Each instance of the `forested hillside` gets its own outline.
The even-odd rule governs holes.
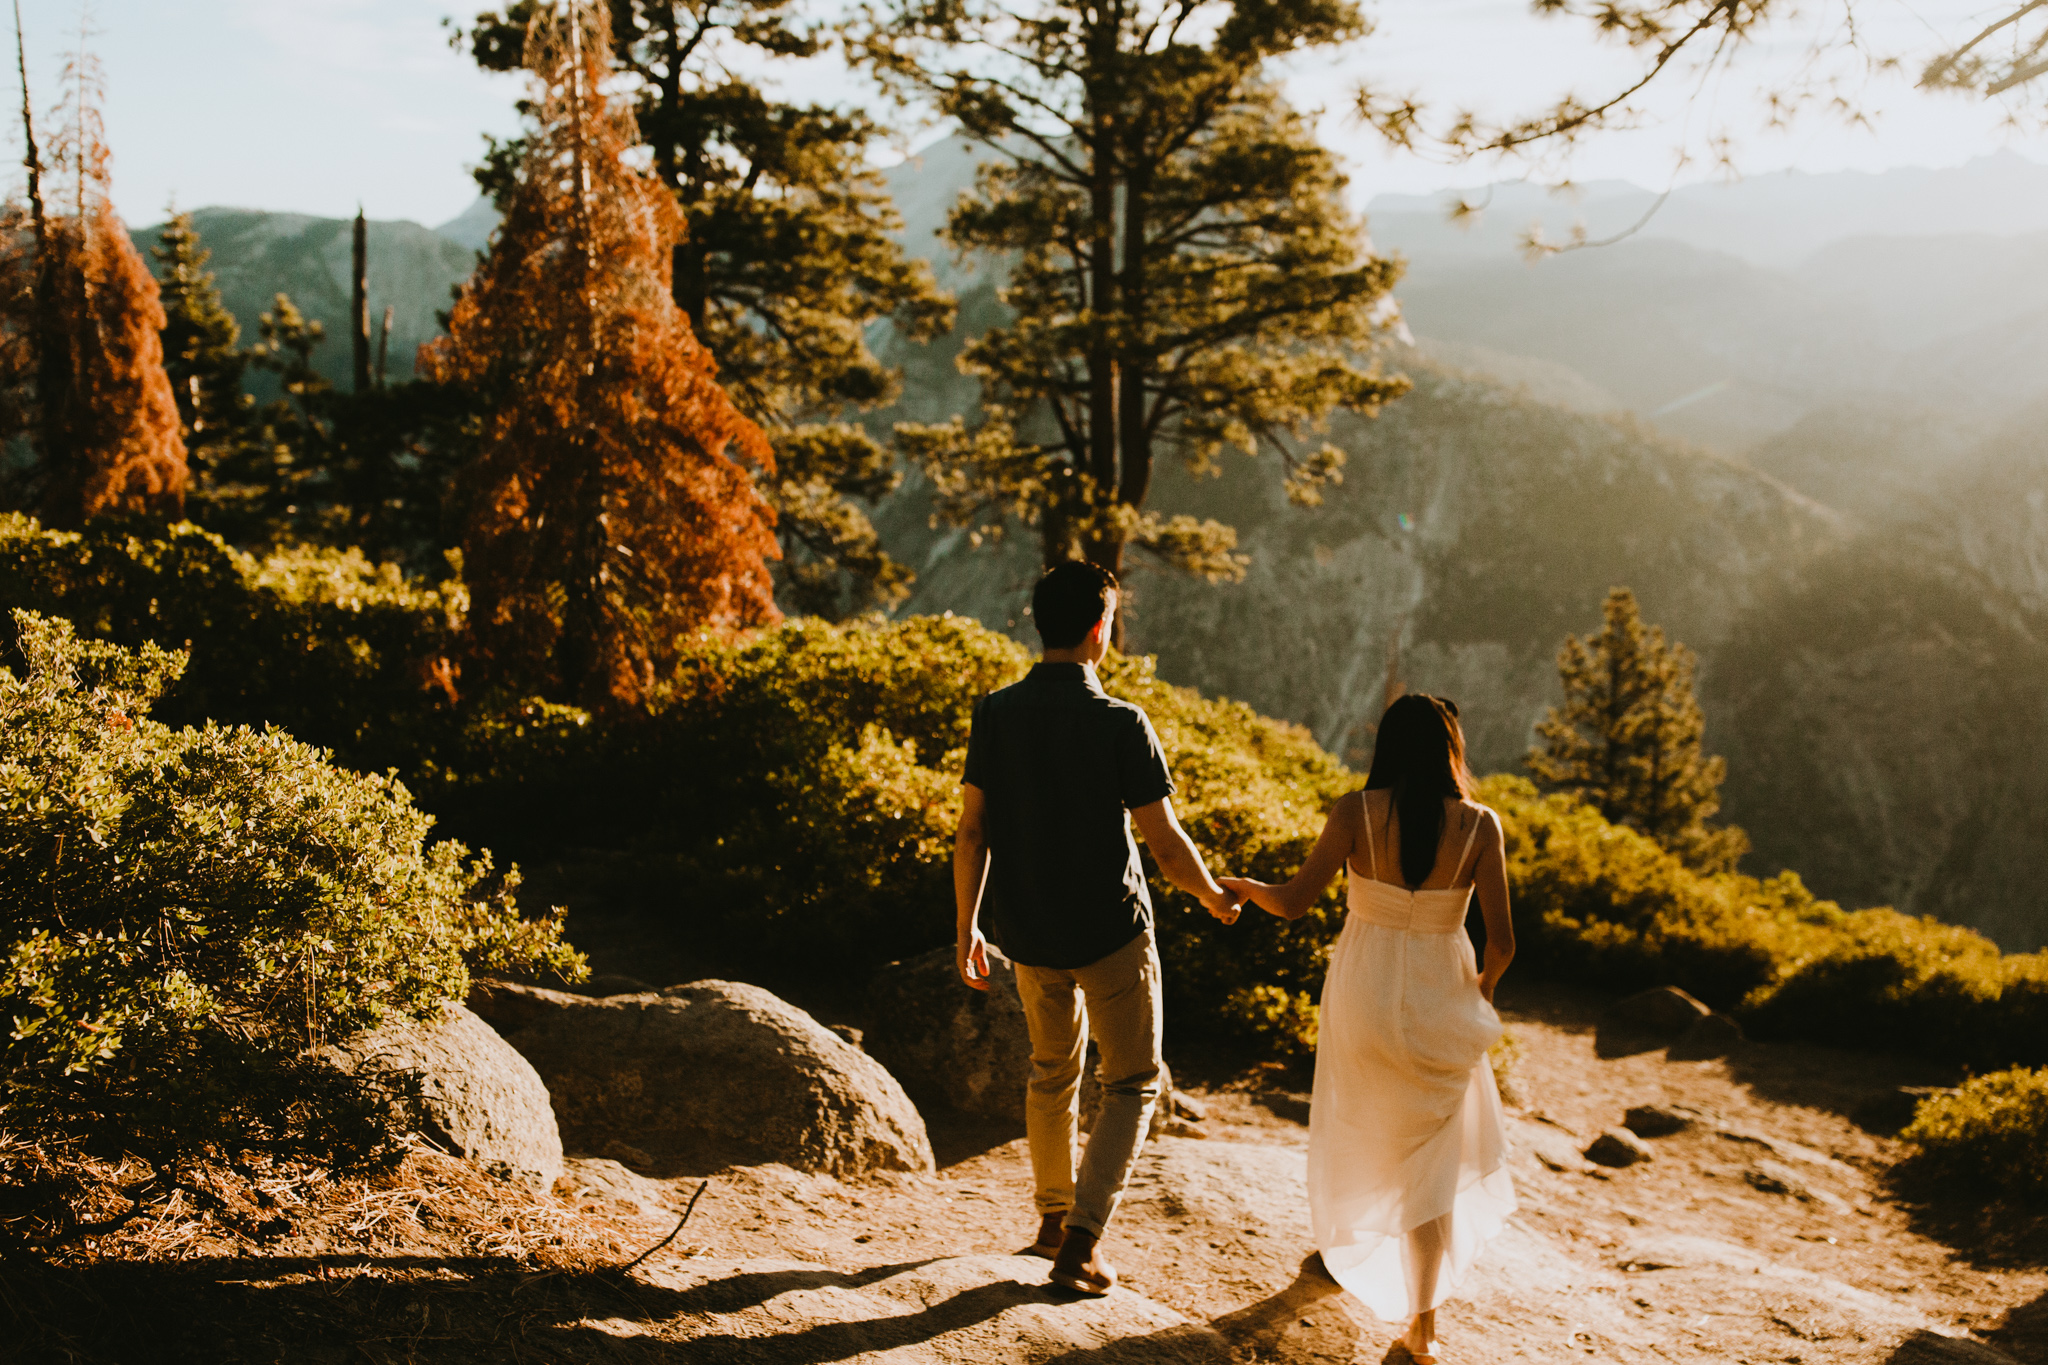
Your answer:
[[[1162,675],[1309,725],[1322,744],[1359,762],[1390,681],[1458,699],[1481,770],[1518,770],[1536,722],[1559,695],[1554,653],[1565,634],[1590,627],[1608,586],[1632,586],[1650,618],[1700,652],[1709,747],[1729,760],[1725,816],[1752,832],[1754,871],[1791,867],[1846,904],[1888,904],[1981,927],[2012,949],[2047,943],[2048,700],[2037,682],[2048,663],[2048,445],[2014,393],[1968,401],[1935,390],[1906,402],[1878,390],[1920,332],[1878,325],[1845,283],[1844,251],[1820,253],[1834,274],[1827,288],[1676,241],[1644,241],[1527,266],[1507,256],[1442,256],[1400,295],[1419,342],[1388,356],[1417,386],[1374,421],[1338,420],[1331,433],[1350,460],[1318,509],[1289,503],[1276,464],[1228,457],[1220,480],[1161,471],[1160,508],[1232,522],[1252,562],[1243,583],[1216,585],[1153,569],[1133,576],[1132,647],[1158,655]],[[921,575],[905,611],[959,611],[1028,637],[1022,610],[1039,552],[1029,531],[984,548],[931,521],[928,491],[913,477],[876,519],[892,549]],[[896,417],[930,422],[972,408],[976,388],[952,368],[959,340],[894,350],[910,380]],[[967,168],[949,149],[895,173],[917,249]],[[1002,316],[988,273],[949,261],[966,335]],[[1958,306],[1945,323],[1966,338],[2011,322],[2028,301],[1979,299],[2006,322]],[[1661,432],[1703,408],[1724,440],[1712,451]],[[1644,419],[1651,397],[1723,382],[1714,394],[1661,419]],[[1892,259],[1920,250],[1904,240],[1887,246]]]
[[[1289,504],[1277,468],[1230,457],[1217,481],[1162,470],[1158,506],[1235,523],[1252,562],[1244,583],[1215,586],[1152,568],[1133,578],[1132,647],[1158,655],[1165,676],[1307,724],[1335,752],[1362,758],[1389,680],[1458,698],[1482,769],[1515,770],[1557,688],[1553,655],[1564,634],[1590,626],[1608,586],[1632,586],[1649,617],[1700,652],[1709,746],[1730,761],[1726,816],[1752,832],[1755,870],[1789,866],[1849,904],[1893,904],[1984,928],[2015,949],[2048,943],[2048,907],[2034,888],[2048,867],[2048,706],[2036,682],[2048,661],[2048,443],[2028,398],[2042,387],[2023,340],[2048,319],[2048,300],[2024,286],[2039,237],[1853,237],[1812,248],[1723,215],[1734,252],[1698,245],[1714,215],[1676,201],[1669,234],[1525,265],[1506,230],[1529,205],[1504,201],[1469,238],[1424,220],[1425,205],[1392,201],[1376,233],[1416,244],[1411,276],[1398,291],[1418,341],[1387,356],[1417,387],[1373,422],[1339,419],[1332,434],[1351,462],[1316,510]],[[1004,317],[989,264],[956,258],[936,235],[974,160],[944,141],[890,173],[906,241],[960,297],[959,327],[929,346],[878,336],[884,359],[905,367],[906,392],[869,427],[971,414],[979,389],[953,365],[962,345]],[[324,374],[346,384],[347,222],[211,208],[194,214],[229,306],[249,336],[281,289],[334,338],[315,357]],[[886,548],[920,575],[901,613],[959,611],[1028,638],[1021,610],[1039,555],[1030,531],[977,549],[962,531],[933,526],[928,486],[913,472],[875,514]],[[404,378],[472,250],[409,222],[369,225],[372,321],[393,304],[392,378]],[[2003,188],[1970,179],[1990,226],[2021,226]],[[1576,209],[1598,225],[1635,200],[1595,193]],[[1883,186],[1813,181],[1804,192],[1882,196]],[[1785,269],[1755,260],[1794,246],[1806,253]],[[487,229],[488,214],[470,213],[452,237]]]
[[[260,315],[274,309],[276,294],[285,292],[306,316],[321,323],[328,339],[313,355],[315,366],[332,384],[348,387],[352,360],[348,337],[351,285],[352,224],[347,220],[211,206],[192,212],[193,225],[212,256],[209,266],[246,342],[258,338]],[[436,315],[450,308],[452,288],[469,275],[476,262],[476,251],[409,220],[368,222],[368,295],[374,347],[387,306],[393,312],[386,374],[395,383],[413,378],[416,349],[441,331]],[[146,252],[157,243],[160,224],[131,231],[138,249]]]

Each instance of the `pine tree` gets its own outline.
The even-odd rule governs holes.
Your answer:
[[[1300,444],[1335,410],[1369,413],[1407,387],[1359,361],[1389,317],[1397,263],[1372,255],[1360,221],[1343,206],[1344,178],[1307,118],[1287,105],[1271,72],[1276,61],[1346,41],[1364,27],[1351,0],[1190,0],[1179,4],[1094,6],[1063,0],[899,0],[885,9],[866,43],[870,57],[907,95],[928,99],[996,153],[948,222],[953,245],[1006,262],[1004,301],[1017,317],[968,346],[960,366],[984,378],[985,422],[899,429],[899,440],[934,477],[943,515],[990,533],[1015,517],[1038,525],[1047,562],[1078,555],[1120,572],[1127,546],[1138,545],[1170,565],[1218,580],[1243,573],[1232,527],[1147,510],[1157,451],[1172,452],[1196,473],[1213,473],[1225,448],[1278,453],[1296,501],[1314,503],[1343,460],[1339,450]]]
[[[166,321],[156,284],[113,208],[109,191],[109,160],[100,111],[103,94],[97,61],[83,49],[67,64],[60,126],[46,167],[40,164],[31,121],[27,132],[32,181],[29,232],[10,236],[4,251],[31,255],[32,265],[10,267],[8,276],[31,278],[25,300],[26,359],[33,369],[33,414],[28,423],[37,462],[28,479],[29,497],[50,524],[73,527],[96,515],[117,512],[170,513],[179,509],[189,476],[176,401],[164,366],[160,334]]]
[[[159,233],[159,244],[151,250],[166,318],[162,336],[164,365],[179,412],[182,438],[195,476],[191,497],[197,509],[207,508],[214,499],[223,468],[249,439],[255,403],[244,390],[244,378],[252,356],[241,347],[239,325],[223,303],[213,275],[206,267],[210,259],[189,214],[174,211]]]
[[[673,251],[671,292],[741,410],[768,431],[784,476],[764,488],[779,514],[784,598],[794,609],[836,616],[902,600],[913,575],[886,554],[861,504],[884,496],[898,481],[892,457],[850,418],[896,397],[901,376],[876,358],[865,341],[870,324],[889,318],[911,339],[928,340],[951,325],[953,301],[938,289],[925,262],[907,257],[893,234],[902,226],[867,158],[884,131],[864,114],[775,99],[742,73],[766,59],[814,56],[825,49],[825,35],[803,21],[793,0],[617,0],[611,13],[614,61],[633,83],[637,126],[655,177],[673,193],[687,224]],[[515,68],[535,0],[479,15],[467,34],[477,61],[488,69]],[[501,190],[522,149],[499,143],[479,178],[488,190]]]
[[[1618,586],[1607,595],[1602,632],[1582,638],[1568,636],[1557,657],[1566,704],[1552,709],[1537,729],[1544,746],[1529,753],[1526,764],[1541,786],[1569,794],[1595,807],[1609,821],[1630,826],[1661,844],[1698,871],[1730,871],[1750,844],[1742,829],[1709,823],[1718,810],[1725,760],[1702,755],[1704,717],[1693,691],[1696,657],[1683,643],[1666,643],[1662,628],[1643,625],[1633,592]]]
[[[421,369],[429,380],[470,386],[485,413],[480,452],[458,477],[456,494],[476,656],[494,673],[591,704],[632,705],[642,700],[687,631],[752,625],[776,617],[767,560],[775,553],[774,518],[749,473],[773,474],[769,441],[716,383],[712,361],[670,295],[670,250],[684,227],[672,194],[627,162],[637,139],[631,112],[607,100],[609,19],[602,2],[575,0],[565,8],[536,10],[524,48],[536,121],[490,252],[452,310],[448,335],[421,349]]]

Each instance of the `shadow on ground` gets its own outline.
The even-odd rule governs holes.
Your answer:
[[[920,1260],[845,1273],[797,1268],[741,1274],[678,1290],[608,1273],[539,1272],[495,1259],[339,1256],[197,1260],[172,1263],[117,1262],[43,1274],[35,1284],[13,1283],[4,1299],[29,1359],[221,1364],[286,1359],[311,1365],[368,1361],[496,1362],[514,1358],[611,1365],[720,1365],[754,1358],[780,1365],[819,1365],[857,1355],[911,1347],[1000,1315],[1020,1303],[1057,1302],[1057,1290],[1006,1282],[974,1286],[909,1314],[810,1326],[748,1342],[715,1334],[679,1342],[642,1334],[641,1326],[689,1315],[738,1313],[794,1291],[861,1288],[928,1263]]]

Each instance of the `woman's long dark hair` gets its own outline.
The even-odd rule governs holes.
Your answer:
[[[1425,694],[1407,694],[1395,700],[1381,717],[1366,790],[1389,788],[1400,825],[1400,867],[1405,884],[1413,889],[1426,880],[1434,868],[1445,822],[1445,800],[1470,797],[1471,777],[1465,763],[1465,747],[1455,702]]]

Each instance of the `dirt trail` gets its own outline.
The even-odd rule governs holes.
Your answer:
[[[624,1277],[615,1268],[668,1232],[699,1181],[655,1179],[604,1158],[577,1158],[553,1195],[526,1194],[450,1158],[418,1156],[378,1188],[312,1185],[284,1200],[292,1231],[255,1243],[204,1212],[167,1217],[41,1281],[0,1279],[0,1328],[29,1360],[347,1363],[551,1361],[587,1365],[1042,1365],[1281,1365],[1405,1361],[1391,1325],[1374,1322],[1326,1281],[1306,1275],[1305,1097],[1243,1089],[1254,1077],[1195,1092],[1207,1118],[1148,1147],[1106,1247],[1130,1292],[1094,1305],[1043,1289],[1044,1263],[1010,1255],[1033,1229],[1026,1147],[1007,1133],[943,1120],[934,1126],[937,1174],[848,1183],[771,1166],[719,1174],[683,1233]],[[1563,990],[1523,990],[1502,1011],[1525,1048],[1512,1120],[1520,1211],[1439,1319],[1445,1365],[1508,1361],[1730,1362],[2048,1365],[2048,1223],[1949,1201],[1911,1206],[1885,1183],[1896,1149],[1846,1117],[1875,1093],[1945,1078],[1880,1058],[1810,1047],[1746,1044],[1725,1060],[1685,1061],[1598,1028],[1598,1001]],[[1613,1172],[1584,1162],[1578,1152],[1632,1104],[1690,1105],[1708,1116],[1686,1131],[1651,1140],[1653,1160]]]
[[[1445,1360],[1771,1361],[2048,1361],[2047,1327],[2048,1275],[2039,1256],[1969,1257],[1936,1239],[1887,1194],[1881,1173],[1895,1156],[1894,1145],[1855,1126],[1845,1113],[1876,1090],[1933,1079],[1910,1066],[1819,1048],[1749,1044],[1727,1060],[1679,1061],[1599,1031],[1589,1003],[1566,992],[1539,992],[1504,1012],[1524,1046],[1514,1168],[1523,1209],[1440,1321]],[[1405,1358],[1390,1347],[1396,1330],[1296,1276],[1309,1247],[1301,1183],[1306,1131],[1289,1099],[1231,1092],[1204,1095],[1203,1137],[1163,1138],[1149,1148],[1107,1245],[1129,1288],[1226,1334],[1241,1361],[1374,1361]],[[1027,1155],[1021,1139],[962,1154],[974,1135],[940,1134],[954,1157],[935,1177],[850,1186],[769,1166],[718,1177],[688,1232],[694,1255],[715,1259],[795,1259],[845,1269],[1014,1250],[1031,1228]],[[1576,1150],[1639,1103],[1689,1104],[1714,1116],[1689,1131],[1653,1140],[1655,1159],[1614,1172],[1579,1161]],[[673,1204],[694,1182],[665,1186],[603,1163],[577,1167],[590,1197]]]

